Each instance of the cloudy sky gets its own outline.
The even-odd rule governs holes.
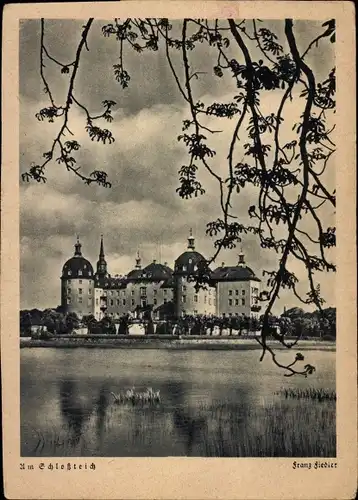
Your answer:
[[[76,158],[87,174],[95,169],[106,171],[112,184],[112,189],[85,185],[55,162],[49,165],[46,184],[21,183],[21,308],[54,307],[60,303],[60,277],[63,264],[73,253],[76,234],[80,235],[83,253],[94,265],[98,256],[100,233],[104,235],[106,257],[111,274],[125,274],[134,267],[135,252],[139,249],[144,266],[154,259],[168,262],[172,266],[176,257],[186,249],[188,232],[192,226],[196,240],[196,249],[209,258],[213,252],[212,240],[205,235],[206,223],[221,216],[216,183],[212,178],[199,174],[206,191],[204,196],[191,200],[181,200],[175,191],[178,186],[178,169],[188,161],[185,146],[177,141],[184,119],[189,118],[189,113],[161,51],[139,54],[129,50],[125,54],[125,63],[131,76],[129,87],[124,89],[115,81],[112,66],[118,62],[118,41],[102,37],[101,27],[109,21],[96,21],[92,26],[88,39],[89,52],[84,51],[75,85],[75,96],[94,114],[101,112],[101,102],[105,99],[116,101],[113,124],[102,126],[111,130],[115,138],[114,144],[106,145],[91,142],[84,128],[86,124],[83,113],[72,107],[69,126],[82,147]],[[39,164],[44,152],[50,149],[58,128],[58,123],[39,122],[35,117],[36,112],[50,104],[41,83],[39,66],[40,20],[23,20],[20,29],[20,171],[25,171],[32,163]],[[195,98],[209,104],[214,101],[230,102],[237,91],[232,78],[219,79],[212,76],[212,68],[215,64],[215,51],[199,45],[190,55],[190,63],[199,71],[205,72],[193,85]],[[52,56],[64,63],[73,60],[84,20],[45,20],[45,43]],[[228,147],[235,122],[230,120],[210,119],[208,123],[223,132],[209,138],[209,146],[218,152],[212,164],[216,172],[225,177]],[[254,237],[245,237],[242,244],[248,265],[262,278],[262,269],[274,269],[278,256],[261,249]],[[307,61],[315,71],[318,81],[325,77],[334,65],[333,45],[324,40],[321,46],[313,49]],[[62,104],[70,78],[50,61],[46,61],[45,72],[57,104]],[[299,21],[294,26],[299,50],[305,50],[310,41],[322,31],[320,23]],[[255,202],[255,192],[250,188],[235,196],[233,209],[242,223],[248,222],[247,208]],[[305,102],[301,99],[288,106],[287,140],[293,140],[292,123],[302,112]],[[281,94],[270,92],[262,95],[262,110],[268,114],[277,110]],[[334,305],[334,276],[321,276],[322,290],[329,305]],[[225,251],[218,258],[216,264],[235,265],[238,251]],[[284,306],[298,305],[296,300],[288,294],[281,294],[276,311],[281,312]],[[334,213],[325,209],[321,215],[325,226],[334,225]],[[284,27],[282,22],[270,22],[270,26],[282,37]],[[291,268],[299,277],[304,275],[304,270],[293,264]],[[180,60],[173,54],[175,66],[182,75]],[[238,148],[236,161],[243,160],[243,151]],[[329,182],[332,186],[335,178],[331,175]],[[243,136],[240,144],[247,142]]]

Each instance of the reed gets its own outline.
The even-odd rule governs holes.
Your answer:
[[[133,388],[120,392],[116,394],[112,392],[111,393],[114,399],[114,404],[119,404],[132,403],[133,405],[138,404],[152,404],[161,402],[160,390],[155,391],[150,387],[143,391],[137,391],[133,386]]]
[[[333,390],[322,389],[312,388],[306,388],[302,389],[298,388],[283,388],[276,394],[283,395],[287,399],[304,399],[316,401],[320,402],[327,401],[336,401],[336,392]]]

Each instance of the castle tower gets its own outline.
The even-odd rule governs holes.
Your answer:
[[[91,263],[82,256],[82,246],[77,235],[74,256],[66,261],[62,269],[61,282],[61,305],[64,312],[74,312],[80,317],[93,313],[93,296],[94,282],[93,269]]]
[[[99,259],[97,262],[97,267],[96,276],[99,278],[107,277],[108,276],[107,267],[107,263],[105,259],[104,247],[103,240],[103,235],[101,235],[100,250],[99,255]]]
[[[195,240],[193,236],[192,229],[190,229],[188,240],[188,245],[187,250],[178,257],[175,262],[174,273],[174,297],[175,315],[179,317],[186,314],[194,315],[201,314],[215,314],[215,288],[209,286],[205,289],[196,290],[194,278],[199,273],[199,269],[207,268],[205,257],[195,250]],[[207,269],[208,273],[211,270]]]

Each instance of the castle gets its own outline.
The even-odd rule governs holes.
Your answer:
[[[261,308],[259,304],[260,280],[245,263],[244,254],[240,252],[238,265],[225,267],[224,263],[213,271],[209,268],[203,255],[195,250],[195,241],[190,230],[187,250],[176,259],[173,270],[166,263],[162,264],[154,261],[142,269],[139,251],[137,255],[135,268],[126,275],[112,277],[108,272],[104,249],[103,235],[101,236],[99,256],[95,273],[92,264],[82,256],[82,246],[77,236],[74,256],[63,265],[61,280],[61,307],[66,312],[74,312],[80,317],[92,314],[98,321],[107,315],[115,320],[129,313],[137,317],[150,309],[153,319],[177,318],[185,314],[194,315],[200,314],[221,316],[242,315],[257,317]],[[197,290],[192,279],[203,266],[210,280],[207,287]]]

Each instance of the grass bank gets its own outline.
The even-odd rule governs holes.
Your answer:
[[[245,337],[202,337],[190,336],[186,337],[160,336],[155,335],[151,336],[140,336],[136,337],[132,336],[104,335],[66,335],[54,337],[46,340],[26,338],[20,338],[20,348],[37,348],[35,347],[68,348],[84,347],[88,348],[151,349],[194,349],[217,350],[246,350],[261,349],[261,347],[254,338]],[[303,350],[307,349],[328,350],[335,350],[336,346],[335,342],[316,339],[301,340],[296,348]],[[280,349],[287,349],[277,341],[269,339],[268,344]]]

